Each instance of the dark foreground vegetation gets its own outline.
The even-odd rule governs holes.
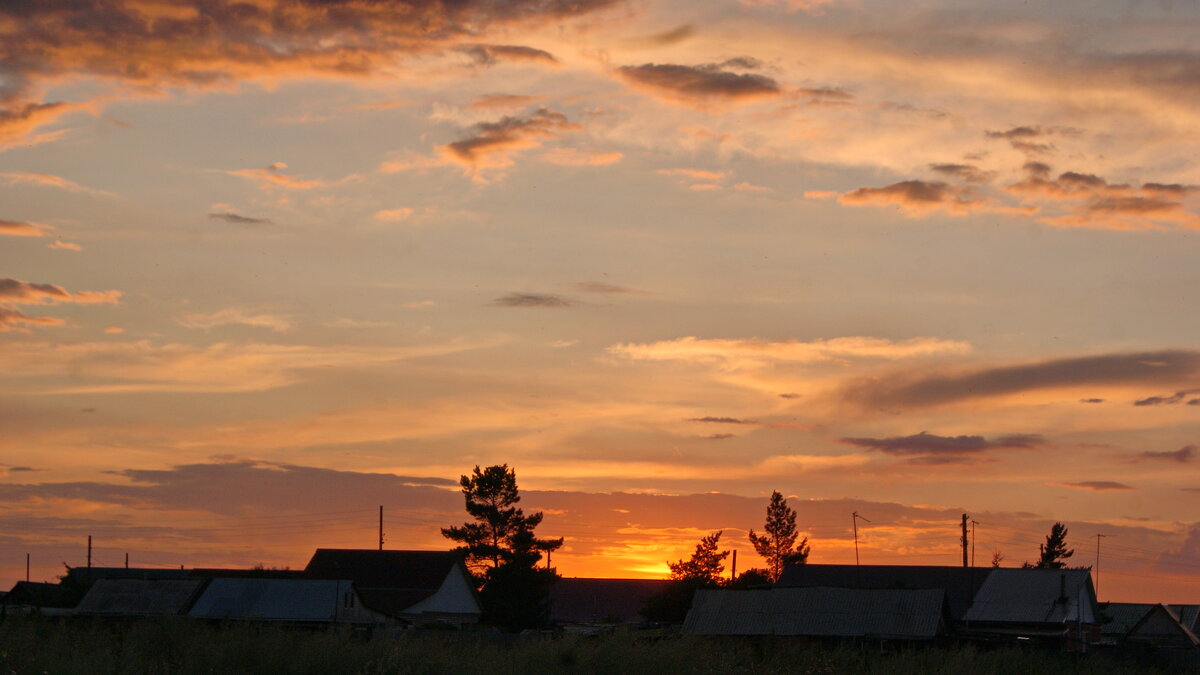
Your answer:
[[[0,673],[273,673],[486,673],[490,675],[544,673],[884,673],[888,675],[954,673],[1055,673],[1166,673],[1180,670],[1124,660],[1107,653],[1083,655],[1016,648],[980,649],[971,645],[880,649],[879,645],[849,644],[834,647],[809,644],[790,639],[709,639],[659,635],[639,631],[590,637],[563,635],[508,636],[482,633],[427,632],[369,639],[338,631],[310,631],[258,625],[207,625],[200,622],[160,620],[122,624],[8,617],[0,622]]]

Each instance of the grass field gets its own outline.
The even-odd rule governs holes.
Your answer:
[[[877,646],[847,645],[835,647],[813,645],[784,638],[764,640],[719,640],[617,633],[596,637],[562,636],[507,637],[480,633],[412,633],[393,638],[368,639],[337,631],[312,631],[248,625],[215,626],[180,619],[120,623],[8,617],[0,621],[0,672],[21,674],[144,673],[339,673],[476,673],[494,675],[541,673],[774,673],[985,674],[1166,673],[1180,670],[1116,660],[1110,653],[1082,655],[1013,648],[981,650],[968,646],[911,648],[881,652]]]

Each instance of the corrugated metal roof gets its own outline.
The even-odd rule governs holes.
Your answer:
[[[1141,642],[1146,642],[1157,645],[1194,648],[1200,645],[1200,641],[1194,633],[1180,622],[1179,617],[1170,609],[1163,605],[1159,604],[1153,606],[1128,632],[1125,637],[1126,641]]]
[[[1101,611],[1101,615],[1112,620],[1101,625],[1102,636],[1119,639],[1124,637],[1132,627],[1138,623],[1155,605],[1151,603],[1124,603],[1110,602]]]
[[[346,601],[346,594],[353,593],[352,582],[345,580],[244,579],[228,578],[213,578],[187,615],[195,618],[280,621],[328,622],[337,620],[340,608]]]
[[[916,589],[775,588],[770,590],[735,591],[729,590],[701,590],[697,592],[683,628],[683,633],[699,635],[775,635],[841,637],[884,637],[908,639],[930,639],[942,633],[945,602],[945,593],[939,589]]]
[[[997,568],[991,573],[978,592],[964,619],[969,622],[1017,623],[1032,624],[1061,624],[1081,620],[1085,623],[1095,623],[1096,607],[1088,569],[1049,570],[1045,569]]]
[[[786,566],[774,588],[814,588],[821,587],[855,589],[939,589],[944,591],[952,618],[957,620],[962,618],[975,595],[994,568],[972,567],[896,565],[835,565],[804,564]]]
[[[206,581],[199,579],[145,580],[141,579],[99,579],[80,602],[76,609],[78,613],[89,614],[148,616],[176,615],[185,613]]]

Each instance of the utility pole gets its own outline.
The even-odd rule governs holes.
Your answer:
[[[30,555],[28,552],[26,555],[26,577],[25,581],[28,582],[30,581]]]
[[[856,566],[860,565],[859,553],[857,529],[857,523],[860,519],[866,522],[872,522],[865,518],[865,517],[860,516],[856,511],[852,513],[852,520],[856,560]]]
[[[129,567],[129,553],[127,552],[126,551],[125,556],[124,566],[127,570]]]
[[[1099,594],[1100,554],[1100,542],[1101,538],[1106,538],[1108,535],[1097,533],[1096,537],[1097,539],[1095,566],[1095,587],[1097,598],[1097,602],[1099,602]]]
[[[730,579],[731,581],[736,578],[737,564],[737,551],[735,548],[732,552],[732,559],[731,574]]]
[[[92,536],[89,534],[87,544],[87,567],[90,568],[92,567]]]
[[[972,519],[970,522],[971,526],[970,537],[971,535],[971,566],[974,567],[975,565],[975,525],[980,524]]]
[[[961,517],[961,528],[962,562],[964,568],[969,567],[968,550],[968,515],[964,512]]]
[[[383,506],[379,505],[378,539],[378,550],[382,552],[384,543],[383,522]]]

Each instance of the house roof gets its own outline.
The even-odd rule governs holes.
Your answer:
[[[452,568],[462,560],[460,555],[446,551],[377,550],[367,549],[328,549],[320,548],[315,551],[304,571],[305,577],[319,579],[349,579],[354,581],[359,588],[382,588],[437,591]]]
[[[1145,614],[1128,632],[1125,636],[1125,640],[1137,642],[1149,642],[1156,645],[1195,648],[1200,645],[1200,640],[1191,630],[1181,623],[1177,614],[1167,607],[1161,604],[1152,606]]]
[[[880,637],[906,639],[930,639],[944,632],[945,594],[941,589],[918,589],[775,588],[768,590],[698,590],[683,627],[684,634],[705,635],[782,635],[828,637]]]
[[[560,578],[550,588],[550,618],[552,623],[628,623],[641,621],[640,611],[650,597],[659,592],[670,582],[656,579],[608,579],[586,578]]]
[[[993,570],[976,595],[964,618],[969,622],[1040,624],[1059,624],[1078,621],[1096,623],[1097,610],[1089,569],[1045,569],[999,568]]]
[[[245,579],[231,578],[213,578],[187,613],[192,618],[310,622],[327,622],[336,620],[345,594],[352,591],[352,583],[347,580],[285,579],[253,578]]]
[[[814,588],[818,587],[852,589],[936,589],[943,590],[952,618],[956,620],[961,619],[978,591],[995,568],[939,566],[881,565],[826,565],[805,564],[787,566],[773,588]]]
[[[18,581],[8,593],[0,600],[0,604],[11,605],[27,605],[31,606],[63,608],[73,606],[73,602],[68,589],[59,584],[39,582]]]
[[[349,579],[353,581],[364,605],[376,611],[395,616],[437,593],[456,566],[461,566],[463,560],[459,554],[446,551],[376,550],[365,549],[316,549],[304,571],[304,576],[314,579]]]
[[[1101,611],[1102,616],[1111,619],[1101,625],[1101,632],[1103,636],[1118,639],[1123,638],[1129,631],[1136,624],[1156,605],[1152,603],[1126,603],[1108,602]]]
[[[205,584],[204,579],[169,579],[155,580],[133,579],[101,579],[95,582],[76,608],[77,613],[88,614],[132,616],[152,616],[185,614]]]

